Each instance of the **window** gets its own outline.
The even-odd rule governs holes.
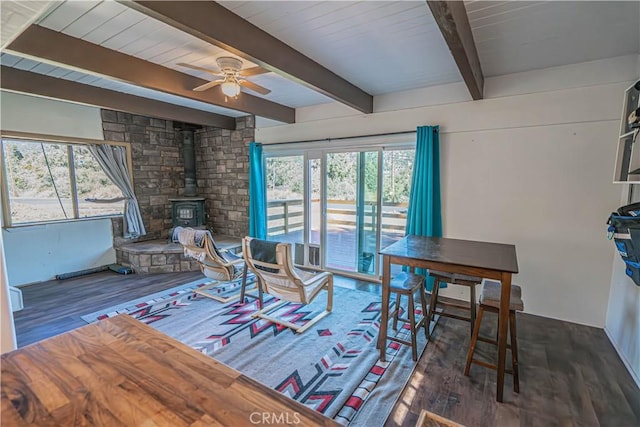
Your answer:
[[[109,179],[86,146],[77,143],[55,142],[6,138],[2,137],[2,168],[5,184],[2,188],[3,200],[6,204],[4,221],[6,226],[119,214],[123,214],[124,202],[121,191]]]

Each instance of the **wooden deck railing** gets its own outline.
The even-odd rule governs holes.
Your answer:
[[[281,200],[269,201],[267,204],[267,235],[287,234],[291,231],[301,230],[304,225],[303,199],[288,199],[286,200]]]
[[[304,208],[302,199],[288,199],[284,200],[275,200],[267,202],[267,214],[268,235],[272,236],[302,230],[304,225]],[[328,224],[350,227],[356,227],[356,206],[355,201],[335,200],[327,200],[327,207]],[[405,227],[407,203],[388,203],[383,206],[382,219],[382,232],[398,233],[404,231]],[[377,206],[375,202],[365,202],[364,228],[375,232],[377,221]],[[311,205],[318,205],[319,210],[320,199],[313,199]]]

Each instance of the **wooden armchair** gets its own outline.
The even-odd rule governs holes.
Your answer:
[[[175,227],[173,234],[174,240],[176,240],[183,246],[185,255],[194,259],[198,262],[203,273],[206,277],[216,280],[209,285],[200,288],[195,292],[222,302],[227,302],[237,297],[239,293],[233,295],[225,298],[210,292],[211,289],[220,285],[220,282],[229,282],[239,278],[242,276],[243,280],[242,288],[245,289],[246,275],[246,269],[243,258],[225,249],[219,249],[216,245],[212,235],[208,230],[196,230],[191,228]]]
[[[259,280],[262,290],[279,299],[277,303],[265,307],[252,315],[286,326],[298,333],[302,333],[331,312],[333,296],[333,275],[328,272],[314,272],[306,271],[294,266],[292,255],[292,243],[280,243],[245,237],[243,241],[243,248],[246,264]],[[273,311],[288,302],[307,304],[311,303],[322,290],[327,290],[327,302],[326,309],[302,326],[268,315]]]

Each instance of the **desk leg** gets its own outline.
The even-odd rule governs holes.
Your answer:
[[[390,287],[390,258],[387,256],[383,256],[382,294],[381,321],[378,340],[378,346],[380,350],[380,361],[385,362],[386,351],[388,315],[389,311]]]
[[[497,402],[503,402],[503,394],[505,370],[507,343],[507,336],[509,321],[510,293],[511,293],[511,273],[502,273],[501,280],[501,295],[499,312],[498,335],[498,355],[497,378]]]

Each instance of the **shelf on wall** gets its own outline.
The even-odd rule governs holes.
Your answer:
[[[613,182],[616,183],[629,183],[640,184],[640,147],[636,147],[634,139],[636,132],[628,123],[628,117],[630,113],[640,107],[640,79],[630,87],[624,93],[621,124],[617,146],[617,151]]]

